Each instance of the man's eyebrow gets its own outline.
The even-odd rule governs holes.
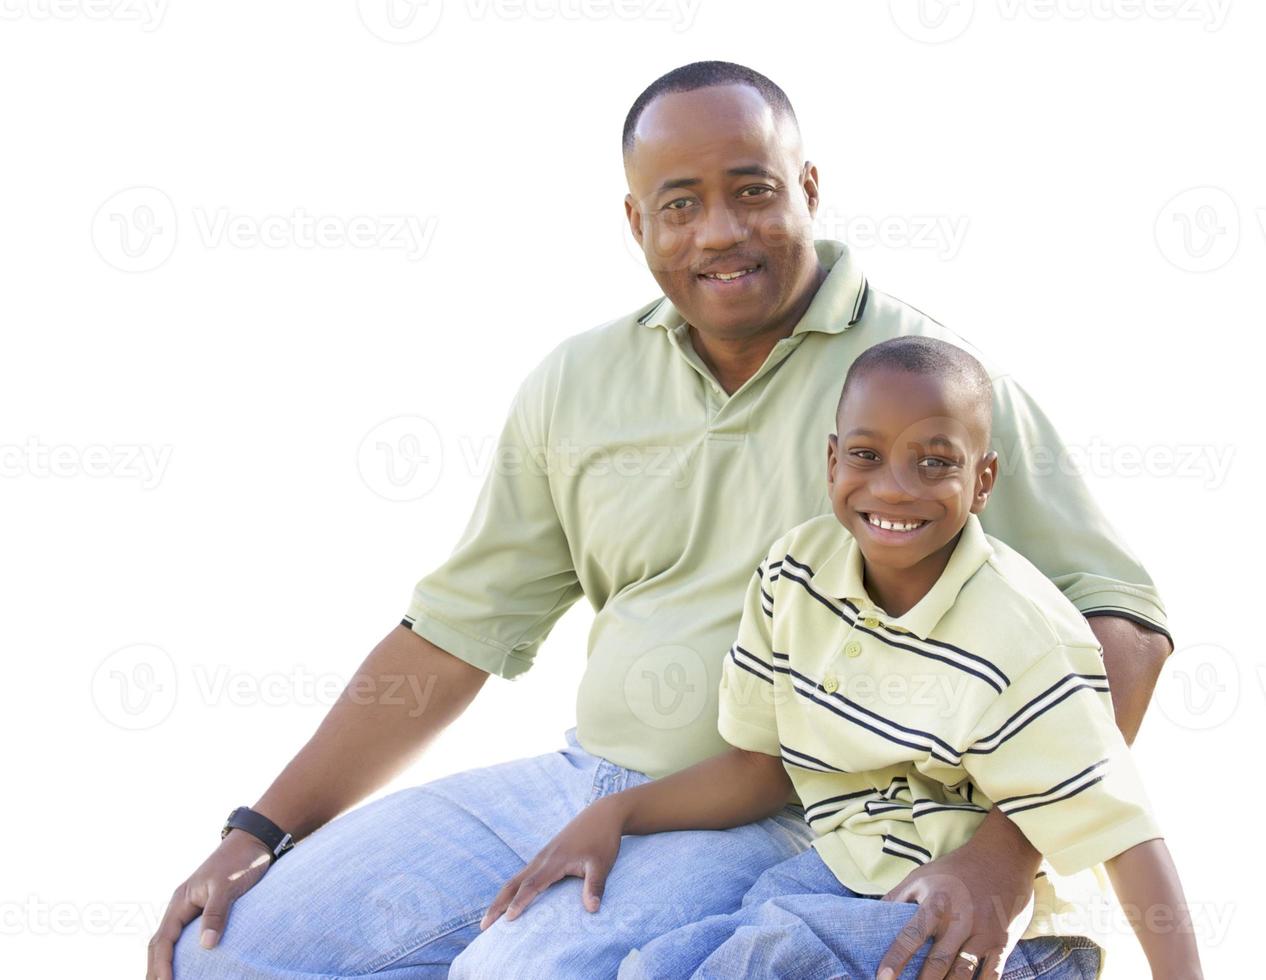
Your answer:
[[[759,165],[749,165],[726,169],[727,176],[758,176],[773,180],[780,180],[779,176],[773,171]],[[702,179],[695,177],[678,178],[665,181],[657,188],[657,192],[692,187],[702,183]]]

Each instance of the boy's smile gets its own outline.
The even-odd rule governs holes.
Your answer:
[[[891,615],[901,616],[928,591],[944,569],[969,515],[983,510],[996,476],[996,454],[988,449],[990,409],[986,393],[953,374],[916,372],[894,364],[878,363],[850,381],[836,416],[838,432],[828,438],[828,480],[833,509],[840,523],[855,537],[865,559],[864,583],[871,597]]]

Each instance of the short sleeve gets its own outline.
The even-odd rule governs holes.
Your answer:
[[[1058,644],[1010,685],[980,719],[961,763],[977,786],[1007,815],[1060,874],[1072,874],[1103,862],[1140,843],[1161,836],[1128,747],[1115,723],[1107,680],[1098,646]]]
[[[987,533],[1002,540],[1039,568],[1085,616],[1110,615],[1122,616],[1169,637],[1165,611],[1156,587],[1137,558],[1130,552],[1094,500],[1084,480],[1069,463],[1075,457],[1029,394],[1014,379],[1003,377],[994,380],[993,446],[998,452],[1002,474],[980,519]]]
[[[481,489],[472,514],[449,559],[416,583],[403,624],[440,648],[488,672],[509,678],[528,670],[539,647],[558,619],[583,594],[551,492],[548,466],[547,433],[552,396],[547,360],[528,376],[516,395],[493,456],[494,464]]]
[[[726,741],[737,748],[781,757],[774,703],[775,687],[772,644],[773,599],[769,581],[777,576],[777,570],[770,572],[770,562],[767,557],[757,568],[748,585],[737,638],[724,659],[719,694],[718,731]]]

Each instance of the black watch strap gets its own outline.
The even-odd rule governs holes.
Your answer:
[[[221,832],[222,840],[232,829],[240,829],[260,840],[270,851],[274,860],[288,852],[294,845],[291,835],[283,831],[268,818],[245,806],[239,806],[231,812]]]

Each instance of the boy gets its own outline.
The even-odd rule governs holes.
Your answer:
[[[993,805],[1007,813],[1061,875],[1106,862],[1122,905],[1166,914],[1164,931],[1134,926],[1156,977],[1199,977],[1200,969],[1179,882],[1114,718],[1098,645],[1084,619],[1049,580],[1019,554],[984,533],[978,520],[997,478],[997,455],[989,447],[992,385],[972,355],[942,341],[911,335],[866,350],[848,370],[827,455],[832,512],[790,530],[772,546],[750,583],[737,641],[727,655],[721,682],[719,730],[733,749],[672,776],[601,799],[580,814],[497,895],[482,924],[517,916],[541,889],[567,875],[583,877],[585,907],[594,912],[623,835],[737,826],[775,814],[794,790],[816,835],[812,848],[762,874],[733,914],[712,916],[653,940],[623,961],[620,977],[869,976],[915,906],[876,901],[915,867],[960,847]],[[1058,978],[1098,974],[1100,950],[1086,938],[1055,938],[1054,895],[1040,895],[1026,937],[1006,963],[1016,976]],[[994,976],[1001,965],[972,950],[970,938],[934,976]]]

